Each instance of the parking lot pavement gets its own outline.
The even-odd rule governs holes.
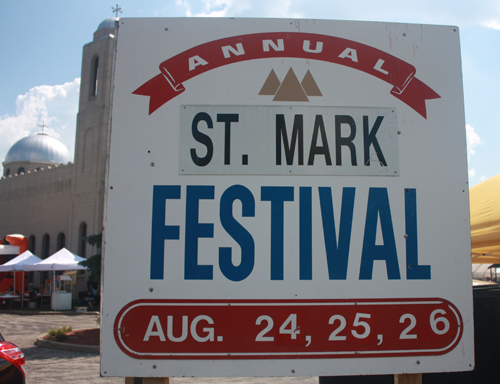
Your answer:
[[[65,326],[75,329],[97,328],[96,316],[88,314],[76,315],[57,314],[37,315],[21,315],[1,310],[0,315],[0,331],[5,339],[12,342],[22,349],[25,354],[26,362],[25,366],[27,383],[31,384],[68,383],[76,384],[93,383],[111,384],[124,382],[124,378],[102,378],[99,374],[99,355],[90,353],[62,351],[38,347],[34,344],[38,336],[45,333],[51,328],[58,328]]]
[[[100,377],[100,360],[99,355],[91,353],[63,351],[44,348],[34,345],[38,336],[47,332],[50,328],[71,327],[75,329],[97,328],[97,316],[90,314],[46,314],[28,315],[7,311],[0,311],[0,331],[5,339],[19,346],[25,354],[26,358],[25,366],[27,379],[27,383],[32,384],[70,383],[75,384],[105,384],[124,383],[126,379],[119,377]],[[288,378],[175,378],[171,380],[171,384],[210,384],[214,383],[235,384],[318,384],[318,377],[300,378]]]

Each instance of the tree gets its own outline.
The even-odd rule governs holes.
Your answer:
[[[101,253],[99,250],[99,253],[90,257],[83,261],[78,264],[86,267],[90,272],[88,284],[95,284],[95,287],[98,287],[100,283],[101,267]],[[85,240],[86,240],[89,245],[97,247],[97,249],[101,250],[102,238],[102,233],[100,234],[87,236]]]

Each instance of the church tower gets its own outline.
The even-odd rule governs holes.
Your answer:
[[[98,234],[102,232],[105,178],[107,155],[107,147],[110,131],[112,86],[116,36],[118,25],[118,18],[108,18],[101,23],[95,32],[93,41],[83,46],[79,109],[77,121],[75,144],[74,190],[71,211],[71,235],[72,242],[78,243],[77,254],[83,257],[90,257],[92,253],[88,252],[84,237],[90,235]]]

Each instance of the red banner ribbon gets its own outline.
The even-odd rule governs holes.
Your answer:
[[[258,59],[275,58],[301,58],[309,60],[318,60],[346,66],[372,75],[392,85],[391,94],[409,106],[426,119],[426,100],[440,98],[436,92],[415,77],[416,70],[412,65],[376,48],[350,40],[325,35],[291,32],[274,32],[243,35],[224,38],[199,45],[183,52],[161,63],[160,68],[161,73],[139,87],[132,94],[150,96],[149,114],[151,114],[163,105],[185,91],[184,82],[213,69],[239,62]]]

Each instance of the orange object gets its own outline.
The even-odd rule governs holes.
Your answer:
[[[28,283],[27,277],[28,277],[27,273],[21,272],[2,272],[0,275],[0,292],[5,292],[10,286],[14,288],[15,291],[22,292],[23,283],[22,279],[25,278],[24,285],[26,288]],[[29,242],[27,237],[19,234],[6,235],[6,240],[10,243],[15,246],[19,246],[19,254],[21,254],[27,250]],[[6,276],[10,276],[15,274],[15,288],[14,285],[14,278],[9,278]]]
[[[19,246],[20,250],[19,254],[21,254],[27,250],[28,250],[28,245],[29,243],[28,238],[22,235],[18,234],[11,234],[13,235],[8,235],[6,236],[6,240],[15,246]]]

